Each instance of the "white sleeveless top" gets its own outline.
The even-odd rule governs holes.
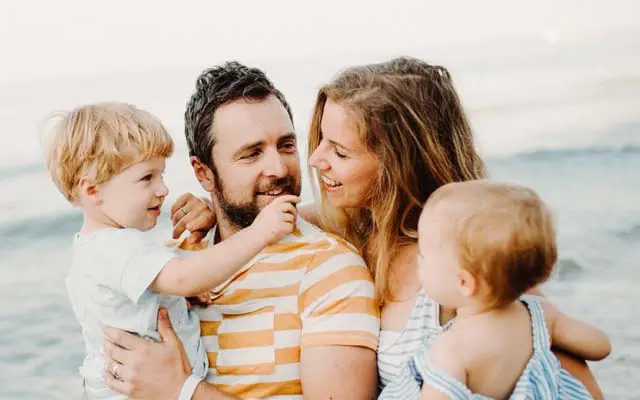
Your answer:
[[[419,350],[422,344],[428,344],[443,331],[439,323],[439,305],[421,290],[417,296],[415,305],[404,329],[400,332],[385,330],[380,331],[378,351],[378,361],[379,385],[381,390],[398,376],[410,357]]]

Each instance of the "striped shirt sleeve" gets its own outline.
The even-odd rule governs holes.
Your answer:
[[[378,308],[375,299],[375,291],[372,278],[362,258],[346,245],[338,242],[330,248],[316,252],[310,262],[300,286],[299,307],[302,324],[301,347],[340,345],[364,347],[377,350],[380,325]]]

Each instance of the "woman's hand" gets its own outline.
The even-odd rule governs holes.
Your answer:
[[[161,337],[161,342],[151,341],[112,327],[105,327],[104,331],[105,335],[105,370],[103,374],[108,387],[131,398],[143,400],[148,399],[177,398],[186,378],[191,374],[191,367],[181,342],[174,332],[166,309],[161,308],[158,313],[158,330]]]
[[[207,234],[215,224],[216,220],[215,213],[211,210],[210,206],[205,200],[198,198],[190,193],[185,193],[178,198],[171,208],[171,212],[173,228],[173,238],[176,239],[180,237],[186,229],[192,234],[187,240],[192,244],[199,243]]]

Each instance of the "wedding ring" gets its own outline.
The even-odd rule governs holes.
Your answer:
[[[184,207],[181,207],[180,209],[183,213],[185,216],[189,213],[188,212]]]

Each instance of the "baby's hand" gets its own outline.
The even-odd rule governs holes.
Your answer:
[[[300,197],[291,195],[284,195],[275,199],[261,211],[251,226],[256,232],[256,234],[265,239],[267,245],[275,243],[294,230],[297,213],[295,205],[300,202]]]

